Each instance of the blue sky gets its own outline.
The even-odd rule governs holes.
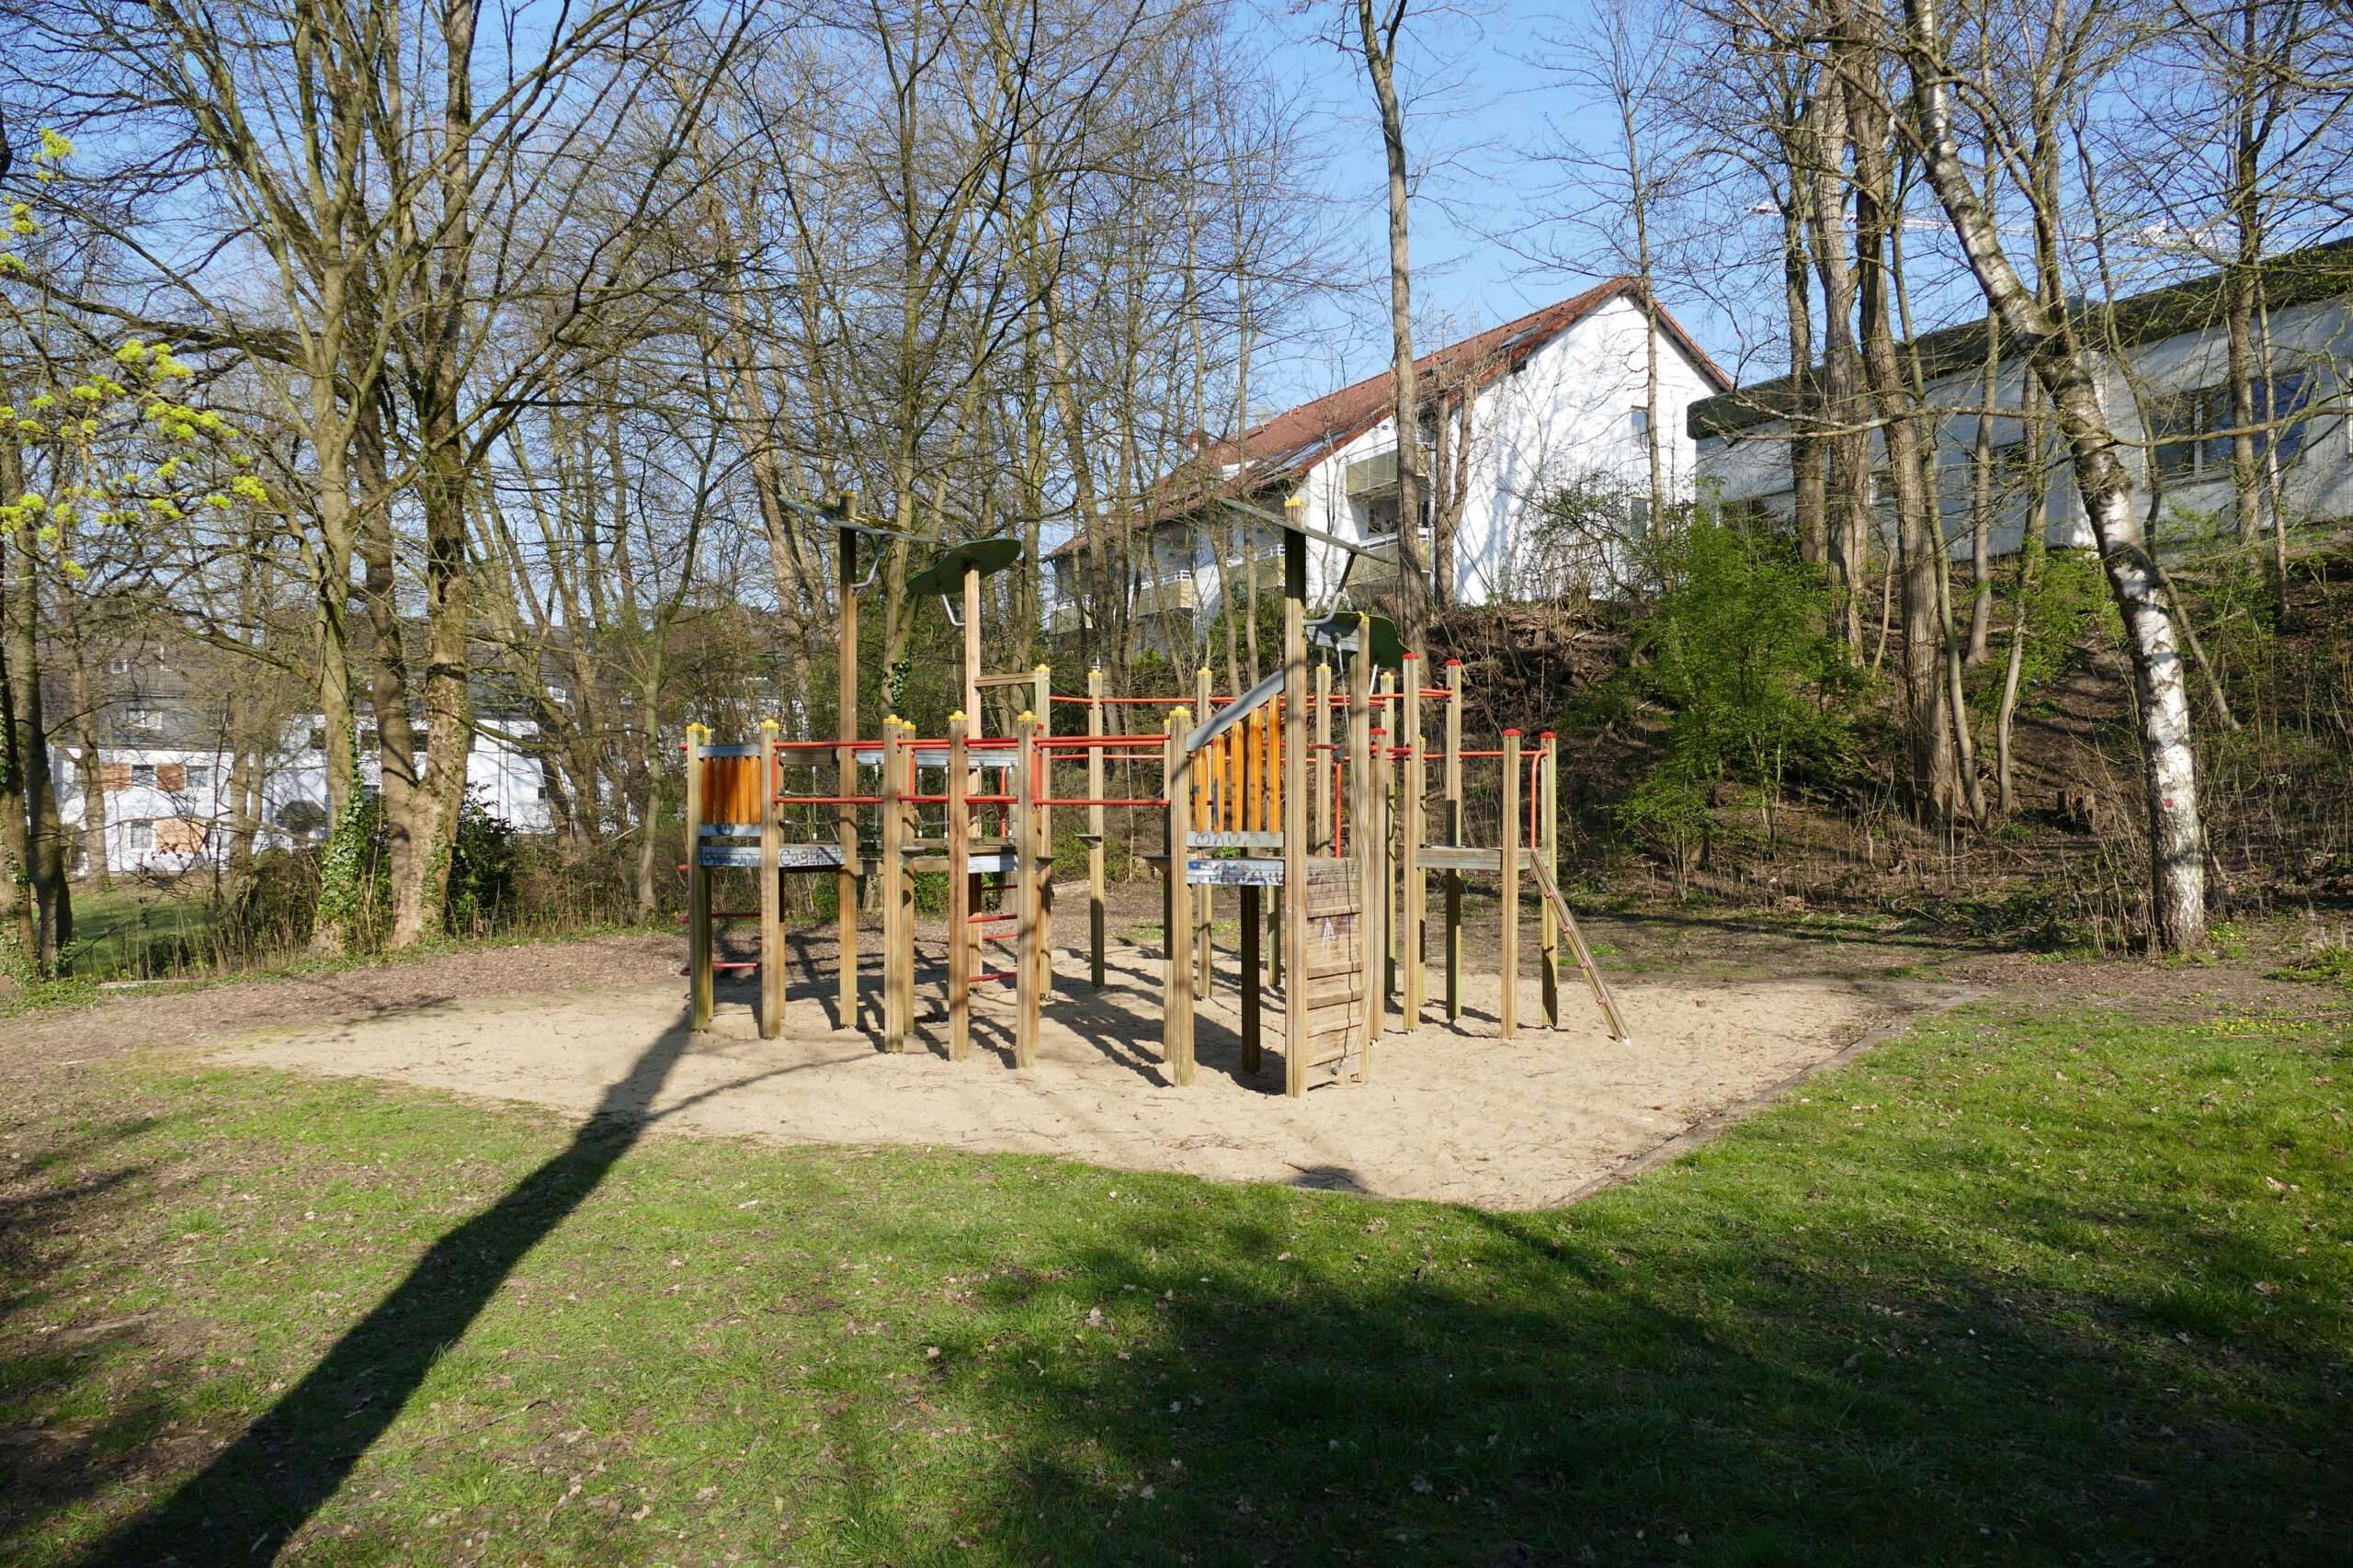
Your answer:
[[[1620,269],[1613,256],[1598,246],[1583,246],[1537,188],[1552,176],[1529,156],[1566,138],[1608,135],[1605,108],[1542,67],[1548,40],[1578,28],[1589,9],[1585,0],[1559,0],[1544,6],[1498,4],[1475,11],[1436,9],[1410,14],[1400,65],[1407,97],[1407,145],[1417,177],[1411,216],[1418,347],[1425,349],[1552,301]],[[1361,280],[1321,301],[1302,341],[1290,347],[1263,381],[1270,404],[1308,397],[1380,370],[1389,359],[1385,169],[1373,101],[1361,62],[1315,34],[1353,24],[1353,0],[1313,0],[1305,10],[1264,9],[1237,18],[1274,74],[1291,88],[1329,153],[1336,255]],[[1736,335],[1711,311],[1687,315],[1685,325],[1728,367],[1738,358]],[[1559,265],[1537,265],[1518,251],[1568,250]]]

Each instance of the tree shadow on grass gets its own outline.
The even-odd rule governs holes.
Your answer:
[[[441,1353],[463,1336],[517,1266],[587,1198],[644,1134],[654,1103],[693,1038],[682,1017],[654,1040],[565,1146],[483,1210],[442,1235],[395,1288],[243,1434],[169,1496],[96,1545],[83,1560],[93,1564],[265,1562],[335,1493],[365,1451],[398,1417]]]
[[[1857,1244],[1839,1223],[1790,1226],[1694,1221],[1604,1201],[1570,1214],[1495,1215],[1408,1204],[1249,1213],[1250,1204],[1166,1210],[995,1274],[969,1334],[945,1328],[931,1395],[1000,1446],[986,1481],[960,1487],[949,1518],[897,1517],[874,1560],[926,1561],[953,1538],[986,1543],[993,1561],[1128,1563],[1429,1563],[2022,1562],[2337,1562],[2353,1540],[2353,1475],[2340,1441],[2348,1368],[2309,1335],[2240,1313],[2227,1338],[2182,1339],[2151,1277],[2105,1289],[2055,1290],[2028,1270],[1991,1267],[1927,1231]],[[2240,1264],[2282,1278],[2294,1260],[2274,1256]]]

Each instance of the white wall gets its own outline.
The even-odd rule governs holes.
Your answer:
[[[2347,391],[2347,364],[2353,356],[2353,301],[2339,300],[2284,309],[2270,320],[2275,371],[2316,370],[2302,453],[2283,467],[2282,490],[2293,516],[2338,518],[2353,513],[2353,454],[2342,403]],[[2119,439],[2138,443],[2147,436],[2134,382],[2143,396],[2201,389],[2227,380],[2227,345],[2220,327],[2131,347],[2127,369],[2112,359],[2102,361],[2100,397]],[[1728,437],[1711,436],[1697,443],[1699,475],[1717,485],[1725,501],[1756,500],[1785,517],[1793,508],[1787,423],[1774,420]],[[1965,553],[1972,494],[1971,461],[1978,418],[1955,411],[1938,419],[1939,497],[1953,551]],[[2072,466],[2054,449],[2040,508],[2049,542],[2060,546],[2089,546],[2093,538],[2075,494]],[[2228,473],[2165,479],[2162,506],[2173,518],[2227,511],[2234,500]],[[1962,372],[1930,382],[1927,398],[1931,408],[1961,411],[1981,402],[1980,377]],[[1995,554],[2016,551],[2037,497],[2018,494],[2003,506],[1991,538]],[[2019,407],[2024,366],[2012,360],[1997,375],[1996,407]],[[2149,496],[2148,453],[2135,446],[2123,453],[2145,517]],[[2024,426],[2016,418],[1995,417],[1990,437],[1996,447],[2018,439]],[[1874,442],[1874,464],[1884,464],[1884,455]]]
[[[227,852],[232,808],[228,794],[231,755],[202,748],[103,747],[101,763],[128,765],[136,778],[144,767],[209,768],[204,785],[174,791],[142,783],[104,793],[109,871],[176,874]],[[264,767],[261,845],[268,848],[319,842],[322,831],[291,831],[283,818],[324,822],[327,791],[324,753],[309,745],[309,724],[290,727],[282,749]],[[525,833],[546,833],[551,828],[540,761],[493,737],[476,733],[468,758],[468,790],[492,812]],[[205,848],[196,854],[132,846],[132,824],[166,820],[192,822],[202,830]],[[81,780],[73,756],[60,749],[52,756],[62,824],[77,843],[85,816]],[[360,758],[360,778],[366,787],[381,786],[381,757],[370,751]],[[501,725],[520,740],[536,732],[529,721],[511,721]]]
[[[1469,475],[1456,543],[1455,595],[1460,603],[1481,604],[1551,590],[1551,585],[1518,581],[1531,511],[1550,489],[1588,472],[1610,476],[1631,490],[1648,488],[1648,442],[1634,416],[1646,405],[1645,319],[1639,306],[1621,296],[1608,301],[1537,350],[1518,370],[1497,379],[1477,395],[1471,423]],[[1698,464],[1686,417],[1688,404],[1719,390],[1664,332],[1659,335],[1658,403],[1661,455],[1673,495],[1688,496]],[[1395,447],[1394,418],[1382,421],[1318,464],[1303,483],[1307,524],[1349,540],[1365,537],[1344,491],[1349,463]],[[1344,552],[1311,542],[1311,595],[1327,602],[1346,563]]]

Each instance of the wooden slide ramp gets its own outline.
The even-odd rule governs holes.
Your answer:
[[[1599,973],[1585,938],[1552,874],[1540,859],[1531,859],[1525,868],[1562,923],[1563,935],[1614,1039],[1624,1044],[1632,1040],[1610,990]]]

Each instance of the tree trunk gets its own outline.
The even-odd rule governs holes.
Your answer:
[[[1903,681],[1908,712],[1912,792],[1915,817],[1933,831],[1946,830],[1953,812],[1954,746],[1945,710],[1947,688],[1942,677],[1938,578],[1942,545],[1936,497],[1923,483],[1919,412],[1899,359],[1891,317],[1890,232],[1900,217],[1893,209],[1886,119],[1877,90],[1875,53],[1862,41],[1858,23],[1840,17],[1831,60],[1839,75],[1855,170],[1856,268],[1865,379],[1884,446],[1894,515],[1894,556],[1901,586]]]
[[[2015,272],[1992,214],[1982,202],[1959,155],[1949,122],[1936,0],[1904,0],[1910,33],[1904,51],[1928,177],[1995,313],[2014,340],[2031,346],[2031,365],[2046,390],[2074,461],[2080,497],[2098,543],[2110,592],[2122,619],[2134,676],[2150,839],[2153,938],[2157,947],[2179,949],[2202,946],[2206,920],[2204,849],[2188,707],[2175,623],[2131,500],[2131,481],[2097,398],[2097,363],[2063,316],[2055,320]]]
[[[1868,566],[1869,444],[1855,424],[1861,413],[1860,372],[1853,329],[1855,290],[1846,257],[1844,153],[1847,139],[1842,93],[1836,79],[1824,70],[1806,113],[1808,225],[1814,266],[1823,295],[1824,354],[1820,410],[1831,433],[1826,437],[1825,533],[1832,584],[1846,646],[1858,658],[1863,643],[1862,609]]]
[[[1386,159],[1393,385],[1392,412],[1396,429],[1398,480],[1399,630],[1405,647],[1418,655],[1426,654],[1427,576],[1421,561],[1420,543],[1425,484],[1419,452],[1417,392],[1411,314],[1411,274],[1408,225],[1408,176],[1401,103],[1394,85],[1394,51],[1405,7],[1400,0],[1385,23],[1376,18],[1372,0],[1357,0],[1359,38],[1379,110]]]

